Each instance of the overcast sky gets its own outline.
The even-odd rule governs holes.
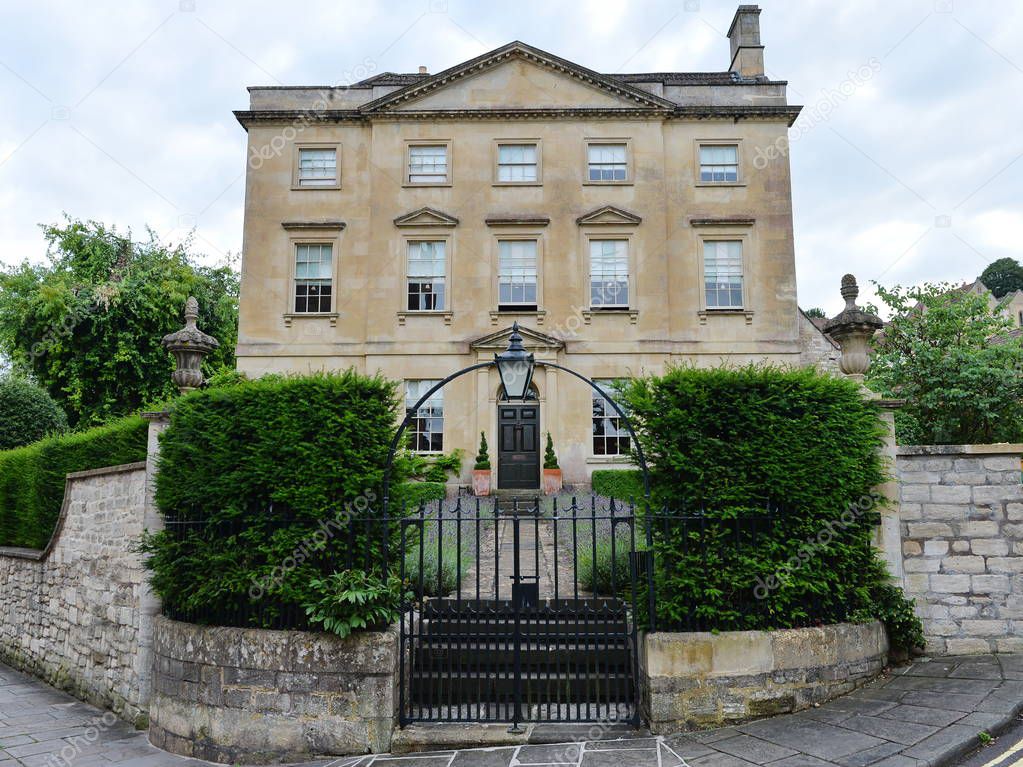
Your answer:
[[[62,212],[142,232],[147,224],[172,241],[195,228],[197,246],[212,262],[241,251],[246,137],[230,110],[247,107],[246,85],[343,83],[382,71],[438,71],[517,38],[601,72],[722,71],[728,67],[727,27],[738,3],[715,0],[484,3],[477,0],[419,0],[403,3],[343,0],[281,2],[210,0],[0,2],[0,261],[43,260],[46,248],[37,224],[58,221]],[[761,25],[768,74],[789,81],[789,101],[807,107],[791,133],[796,256],[801,306],[840,310],[839,277],[852,270],[864,285],[874,278],[884,284],[971,280],[996,257],[1021,257],[1023,183],[1023,4],[1014,0],[762,1]]]

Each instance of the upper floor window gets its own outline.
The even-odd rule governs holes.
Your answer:
[[[407,307],[409,311],[440,311],[445,309],[446,256],[446,241],[410,241],[408,245],[407,262]]]
[[[432,144],[430,145],[410,145],[408,151],[408,183],[413,184],[446,184],[449,180],[449,146],[445,144]]]
[[[297,187],[334,187],[338,186],[337,161],[337,149],[333,147],[329,148],[307,148],[299,147],[298,152]]]
[[[443,422],[444,418],[443,389],[438,389],[414,413],[409,428],[409,449],[419,452],[443,452]],[[423,379],[405,381],[406,412],[411,414],[417,402],[440,381]]]
[[[498,296],[499,309],[527,310],[537,308],[537,259],[538,245],[536,240],[500,240],[499,245]]]
[[[629,307],[628,241],[620,240],[590,240],[590,304],[592,308]]]
[[[733,183],[738,181],[738,145],[701,145],[699,149],[700,163],[700,183]]]
[[[539,177],[538,169],[539,165],[538,148],[537,144],[513,143],[498,145],[498,156],[497,177],[498,183],[536,183]]]
[[[705,299],[707,309],[743,309],[743,261],[741,241],[722,241],[704,241],[704,265]]]
[[[295,313],[330,313],[332,303],[332,245],[328,243],[316,244],[302,243],[296,245],[295,280],[295,298],[294,309]]]
[[[610,456],[627,454],[630,449],[630,439],[621,418],[604,396],[592,389],[592,444],[593,454],[600,456],[606,455]],[[618,400],[617,393],[619,382],[613,379],[598,379],[594,382],[610,396]]]
[[[588,180],[592,182],[623,182],[627,180],[628,176],[627,145],[623,143],[593,143],[588,145]]]

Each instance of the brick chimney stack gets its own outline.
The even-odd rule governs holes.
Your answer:
[[[763,51],[764,47],[761,43],[759,17],[761,10],[758,5],[739,5],[728,32],[731,56],[730,70],[745,77],[765,76]]]

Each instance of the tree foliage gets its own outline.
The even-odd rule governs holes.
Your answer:
[[[896,416],[897,438],[901,444],[963,444],[1023,440],[1023,347],[1020,336],[1012,334],[1013,321],[989,305],[987,297],[960,290],[946,284],[925,284],[921,287],[888,289],[878,286],[877,293],[893,315],[880,340],[875,342],[876,352],[868,377],[869,385],[883,395],[907,400]]]
[[[181,328],[184,302],[192,294],[200,303],[199,327],[219,340],[221,345],[206,361],[208,371],[233,366],[237,329],[238,278],[229,266],[211,267],[200,265],[188,242],[174,247],[164,244],[150,231],[148,240],[138,241],[94,221],[84,222],[67,218],[63,223],[42,227],[49,246],[49,264],[38,265],[26,263],[0,271],[0,352],[10,358],[16,369],[31,373],[63,407],[73,425],[88,425],[131,412],[175,393],[170,378],[174,362],[160,344],[162,336]]]
[[[67,429],[67,417],[61,408],[45,390],[25,379],[10,375],[0,377],[0,451],[30,444],[46,436],[63,432]]]
[[[813,307],[804,310],[804,313],[807,317],[812,318],[824,319],[828,317],[825,312],[822,308],[818,307]]]
[[[980,276],[981,282],[990,290],[995,297],[999,299],[1012,292],[1023,289],[1023,265],[1014,259],[1007,257],[996,260],[987,266]]]

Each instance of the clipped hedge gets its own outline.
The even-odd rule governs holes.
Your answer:
[[[620,469],[622,470],[596,470],[591,473],[591,489],[594,494],[624,501],[633,501],[640,502],[645,496],[642,474],[641,470]]]
[[[63,503],[66,475],[70,473],[146,460],[148,425],[141,417],[133,416],[82,432],[48,438],[21,448],[0,452],[0,545],[17,546],[40,549],[46,546],[51,536]]]
[[[658,612],[671,622],[696,622],[706,628],[722,630],[784,628],[822,621],[829,622],[890,612],[889,580],[884,566],[870,545],[882,500],[873,490],[886,478],[879,451],[885,433],[875,405],[863,399],[858,385],[847,379],[818,374],[814,370],[753,366],[740,369],[675,367],[662,376],[635,380],[626,387],[626,398],[649,464],[655,502],[676,513],[696,514],[703,508],[706,524],[666,523],[658,532],[655,543]],[[767,498],[783,509],[773,518],[762,517]]]
[[[381,560],[382,531],[365,520],[380,514],[378,493],[398,411],[394,384],[380,377],[369,377],[351,372],[266,378],[191,393],[176,402],[168,428],[163,432],[155,499],[168,524],[167,530],[148,539],[144,544],[153,584],[169,616],[205,623],[303,629],[310,606],[341,634],[354,607],[340,595],[323,592],[337,586],[333,573],[363,571],[370,580],[354,575],[351,581],[386,596]],[[394,476],[396,486],[405,478]]]
[[[416,509],[422,504],[429,504],[446,499],[446,485],[442,482],[424,482],[405,482],[394,488],[392,495],[392,500],[396,509]]]

